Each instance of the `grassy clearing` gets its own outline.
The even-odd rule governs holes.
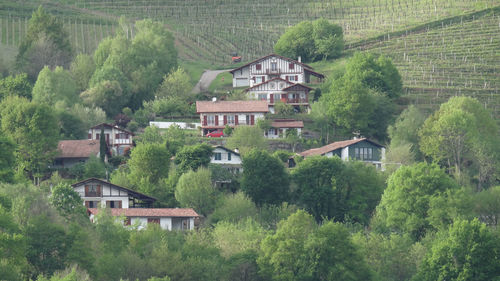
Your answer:
[[[212,82],[209,87],[209,91],[212,92],[225,92],[233,90],[232,83],[232,74],[228,72],[223,72],[225,73],[220,73]]]

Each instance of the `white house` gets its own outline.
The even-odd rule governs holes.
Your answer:
[[[213,151],[211,158],[210,163],[223,166],[225,168],[234,173],[238,173],[242,172],[242,160],[240,154],[237,152],[222,146],[216,146]]]
[[[162,229],[167,230],[190,230],[194,229],[195,218],[200,217],[193,209],[189,208],[131,208],[127,209],[111,209],[111,215],[117,217],[124,217],[123,225],[128,226],[136,226],[140,229],[146,228],[148,224],[159,224]],[[94,221],[94,217],[98,214],[99,209],[93,208],[89,208],[88,211],[91,221]]]
[[[286,132],[291,129],[295,129],[298,136],[302,135],[302,130],[304,127],[303,121],[301,121],[290,119],[276,119],[278,120],[273,120],[271,124],[271,128],[265,132],[265,137],[272,139],[282,138],[286,137]]]
[[[317,77],[320,80],[324,78],[324,75],[314,71],[312,67],[301,62],[300,59],[298,61],[274,54],[270,54],[230,71],[233,76],[233,87],[253,87],[253,86],[275,78],[279,78],[294,83],[311,83],[311,76]]]
[[[88,140],[100,140],[101,136],[101,128],[104,128],[104,136],[107,144],[112,153],[116,155],[123,155],[126,148],[130,148],[133,144],[132,139],[134,134],[127,130],[120,128],[117,126],[105,123],[103,123],[93,127],[89,129],[88,134]]]
[[[275,113],[274,109],[275,103],[280,102],[291,104],[297,112],[301,111],[301,107],[305,107],[305,110],[309,111],[309,92],[314,89],[299,83],[293,83],[280,78],[274,78],[245,89],[249,98],[254,99],[268,101],[270,112]]]
[[[100,146],[99,141],[91,140],[63,140],[58,143],[57,153],[53,166],[55,168],[68,168],[73,166],[77,164],[86,162],[91,156],[95,156],[99,157],[100,150]]]
[[[312,149],[304,151],[298,155],[305,157],[305,158],[318,155],[329,157],[338,156],[344,161],[348,161],[351,159],[358,160],[375,165],[379,169],[383,170],[382,161],[385,160],[385,147],[373,141],[366,138],[354,138],[354,139],[331,143],[322,147]],[[290,165],[294,167],[294,164]]]
[[[79,194],[87,208],[97,208],[101,207],[116,208],[126,208],[147,207],[151,207],[156,199],[133,190],[120,186],[111,183],[97,178],[90,178],[76,183],[72,185],[73,189]]]
[[[255,100],[251,101],[196,101],[196,108],[197,112],[200,116],[202,132],[202,136],[210,132],[224,129],[226,125],[233,127],[244,125],[255,125],[259,119],[265,118],[265,114],[269,112],[267,101],[258,101]]]
[[[72,185],[75,191],[79,194],[88,210],[89,217],[94,222],[94,216],[103,208],[108,208],[113,216],[124,217],[124,225],[137,225],[142,229],[149,223],[158,223],[162,229],[169,230],[175,230],[194,229],[194,220],[200,216],[192,208],[150,208],[156,199],[133,190],[110,183],[106,181],[94,178],[90,178]]]

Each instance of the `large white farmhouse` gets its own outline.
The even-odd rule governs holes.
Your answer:
[[[156,199],[133,190],[96,178],[90,178],[72,185],[73,189],[79,194],[87,208],[90,219],[93,221],[96,214],[104,208],[110,209],[111,215],[124,218],[124,225],[136,225],[141,229],[152,223],[159,224],[162,229],[169,230],[175,230],[194,229],[194,220],[200,216],[191,208],[151,208]]]
[[[323,79],[324,75],[314,71],[312,67],[301,62],[300,59],[298,61],[274,54],[270,54],[230,71],[233,76],[233,87],[253,87],[253,86],[275,78],[279,78],[294,83],[311,83],[311,76],[315,77],[319,79]]]

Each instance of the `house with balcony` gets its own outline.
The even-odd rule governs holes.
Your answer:
[[[322,81],[324,79],[324,75],[314,71],[312,67],[301,62],[300,58],[295,60],[274,54],[270,54],[230,71],[233,76],[233,87],[252,87],[255,85],[260,84],[275,78],[279,78],[294,83],[312,83],[314,77],[318,81]]]
[[[303,111],[309,112],[310,108],[309,103],[309,92],[314,89],[299,83],[295,83],[279,78],[274,78],[265,82],[255,85],[244,90],[250,98],[258,100],[263,100],[268,102],[270,113],[275,113],[275,107],[276,103],[280,102],[292,105],[297,113]]]
[[[113,155],[123,155],[126,148],[129,148],[133,146],[133,141],[132,139],[134,135],[133,133],[127,130],[120,128],[117,126],[105,123],[103,123],[93,127],[89,129],[88,134],[88,140],[95,140],[99,141],[101,137],[104,137],[109,150]],[[101,128],[105,129],[104,130],[104,134],[105,135],[101,136]]]
[[[330,157],[337,156],[343,160],[343,161],[356,160],[375,165],[378,170],[383,170],[382,162],[385,160],[385,147],[373,141],[366,138],[354,138],[354,139],[335,142],[329,144],[322,147],[312,149],[301,152],[299,155],[305,158],[313,156],[323,156]],[[296,165],[293,162],[288,164],[292,167]]]
[[[124,225],[136,225],[140,230],[151,223],[159,224],[162,229],[169,230],[175,230],[194,229],[194,222],[199,216],[192,208],[151,208],[156,199],[152,197],[125,187],[119,186],[103,180],[95,178],[90,178],[71,185],[73,189],[79,194],[82,199],[83,203],[87,208],[89,217],[93,222],[98,212],[104,209],[110,209],[111,216],[122,217]]]
[[[256,125],[258,120],[265,118],[265,114],[269,112],[268,103],[265,101],[254,100],[250,101],[218,101],[214,99],[213,101],[196,101],[196,108],[197,112],[200,116],[201,126],[201,131],[203,136],[211,132],[224,129],[226,125],[232,127],[242,126],[246,125],[251,126]]]

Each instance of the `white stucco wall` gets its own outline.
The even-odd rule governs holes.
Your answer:
[[[341,159],[344,161],[348,161],[349,159],[349,147],[346,147],[342,149],[341,152]]]
[[[236,155],[235,153],[231,153],[231,160],[228,160],[228,154],[229,152],[223,149],[219,148],[215,148],[211,157],[211,159],[210,163],[217,164],[234,164],[241,165],[242,161],[240,156]],[[221,153],[221,160],[215,160],[215,153]]]

